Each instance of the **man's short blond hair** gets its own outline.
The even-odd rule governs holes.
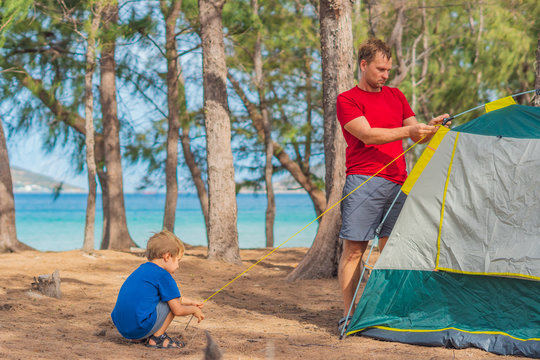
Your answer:
[[[386,59],[391,59],[391,50],[389,46],[383,41],[379,39],[375,38],[371,38],[361,44],[358,50],[358,65],[360,65],[361,61],[365,59],[368,64],[375,58],[377,52],[380,52]]]
[[[146,251],[146,256],[148,260],[152,260],[157,259],[162,257],[168,253],[172,256],[184,255],[185,249],[184,244],[176,235],[166,229],[160,232],[153,235],[148,241]]]

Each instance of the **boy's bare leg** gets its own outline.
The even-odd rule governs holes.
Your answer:
[[[352,303],[355,290],[358,283],[361,269],[360,262],[369,242],[367,241],[352,241],[343,239],[343,250],[338,269],[338,278],[343,297],[344,307],[343,316],[346,316]],[[353,306],[351,314],[355,311]]]
[[[172,312],[169,312],[161,328],[153,334],[153,336],[158,337],[164,334],[171,323],[175,316]],[[148,343],[151,345],[156,345],[155,341],[151,340],[153,339],[148,339]],[[163,342],[163,346],[167,347],[169,343],[169,342],[168,338]]]

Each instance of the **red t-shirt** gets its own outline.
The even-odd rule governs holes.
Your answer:
[[[344,129],[344,125],[350,121],[364,115],[372,128],[395,128],[403,126],[403,120],[415,115],[400,89],[383,86],[380,92],[367,92],[356,86],[351,89],[340,94],[337,99],[337,117],[341,125],[347,145],[346,154],[346,160],[347,174],[373,175],[403,152],[402,140],[379,145],[367,145]],[[403,156],[397,160],[377,175],[396,183],[403,184],[407,176],[405,161]]]

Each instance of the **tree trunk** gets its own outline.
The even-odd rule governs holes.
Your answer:
[[[234,263],[240,263],[237,227],[237,209],[235,187],[233,159],[231,147],[231,131],[226,86],[227,69],[225,59],[222,19],[222,11],[225,0],[199,0],[199,11],[201,30],[203,61],[204,108],[207,146],[209,208],[208,249],[208,257]]]
[[[185,160],[196,188],[205,223],[206,234],[208,238],[209,215],[208,194],[206,188],[205,182],[202,177],[202,172],[197,162],[194,154],[191,150],[190,128],[191,122],[187,107],[187,103],[185,93],[185,82],[180,61],[178,64],[178,72],[179,100],[179,104],[181,104],[181,112],[182,116],[181,121],[181,128],[180,139]]]
[[[181,4],[181,0],[173,0],[169,8],[166,0],[160,0],[161,11],[165,19],[166,27],[166,47],[167,69],[167,83],[168,117],[167,152],[165,171],[166,173],[166,194],[163,224],[163,228],[168,230],[174,232],[175,219],[178,195],[177,169],[178,163],[178,149],[180,122],[179,121],[179,105],[178,76],[179,72],[178,65],[178,58],[176,36],[175,37],[176,23],[180,12]]]
[[[273,170],[272,160],[273,156],[273,148],[271,136],[271,124],[266,109],[262,108],[263,118],[265,121],[265,135],[266,133],[265,142],[265,180],[267,203],[265,218],[265,224],[266,246],[269,248],[274,246],[274,227],[276,212],[275,196],[274,193],[272,180]],[[260,97],[262,101],[261,94]]]
[[[273,155],[273,147],[271,135],[272,129],[271,120],[267,110],[264,89],[264,76],[262,62],[262,37],[259,30],[257,32],[253,55],[253,61],[255,76],[255,84],[258,92],[260,113],[262,117],[264,132],[265,160],[265,168],[264,173],[267,203],[265,218],[266,247],[274,247],[274,226],[276,210],[275,205],[275,198],[272,181],[273,169],[272,161]],[[253,17],[258,17],[258,13],[259,9],[258,0],[251,0]]]
[[[93,79],[96,63],[95,55],[96,45],[96,36],[101,19],[102,7],[100,3],[95,10],[92,8],[92,20],[87,42],[85,82],[85,124],[86,134],[85,138],[86,150],[86,158],[88,181],[88,193],[84,235],[83,251],[91,253],[94,249],[95,221],[96,195],[96,169],[94,149],[95,144],[94,135],[93,112],[94,108],[93,85]]]
[[[15,207],[12,180],[6,141],[1,118],[0,120],[0,253],[7,252],[13,252],[21,250],[31,250],[32,248],[19,241],[17,238],[15,218]]]
[[[305,190],[308,194],[313,202],[316,213],[319,215],[323,212],[326,206],[326,202],[325,193],[316,187],[311,180],[308,175],[304,173],[298,163],[292,160],[280,144],[272,140],[273,154],[279,161],[281,164]],[[251,102],[250,101],[237,80],[235,80],[229,73],[228,78],[234,89],[246,108],[260,139],[265,141],[264,122],[262,116],[257,110],[256,105]]]
[[[324,137],[326,173],[325,177],[326,183],[327,204],[330,208],[341,199],[345,176],[345,143],[336,116],[336,100],[338,94],[352,87],[354,83],[354,64],[351,15],[352,11],[350,2],[346,0],[324,0],[320,2],[321,49],[323,76]],[[339,234],[341,219],[340,208],[338,204],[323,216],[313,245],[294,271],[287,276],[287,280],[291,281],[299,279],[328,278],[336,275],[341,249]]]
[[[389,47],[394,48],[397,68],[396,74],[389,82],[389,86],[396,87],[405,79],[408,73],[409,67],[407,66],[405,57],[403,53],[403,36],[406,20],[405,15],[406,5],[406,1],[402,0],[397,0],[394,4],[395,8],[396,18],[392,32],[387,42]]]
[[[37,290],[43,294],[47,296],[52,297],[59,299],[62,297],[61,290],[61,281],[58,268],[51,275],[45,274],[47,275],[40,275],[36,278],[34,276],[34,282],[30,285],[32,285],[32,289]]]
[[[56,118],[71,127],[76,131],[86,136],[86,124],[85,119],[67,109],[55,96],[54,92],[45,88],[42,81],[34,78],[26,71],[22,65],[17,64],[3,63],[3,67],[15,67],[20,70],[13,73],[20,82],[26,88],[47,107]],[[94,148],[95,154],[95,161],[97,168],[97,172],[102,193],[103,225],[103,238],[108,240],[109,222],[109,215],[107,177],[104,166],[105,162],[105,150],[103,134],[99,133],[94,133],[95,144]],[[0,59],[0,61],[5,61],[5,59]]]
[[[105,164],[105,168],[108,196],[107,207],[108,219],[101,245],[101,249],[127,249],[136,245],[131,238],[128,231],[125,210],[123,188],[121,156],[119,134],[119,123],[117,115],[116,85],[115,74],[115,41],[113,35],[112,40],[108,39],[104,40],[100,62],[101,70],[100,100],[102,109]],[[104,6],[103,15],[103,28],[108,35],[115,30],[111,29],[118,20],[118,3]]]
[[[378,28],[379,23],[383,18],[382,12],[381,5],[379,0],[369,0],[365,3],[367,8],[369,28],[368,33],[370,37],[377,37],[379,33]],[[361,3],[359,0],[356,4],[356,12],[359,16]]]
[[[208,238],[209,216],[208,194],[206,189],[204,180],[202,178],[202,173],[195,159],[195,157],[191,150],[189,134],[189,127],[187,123],[182,129],[182,133],[180,137],[184,156],[187,165],[190,171],[192,178],[196,188],[199,200],[204,217],[206,233]]]
[[[536,93],[534,102],[533,106],[540,107],[540,57],[540,31],[539,34],[536,55],[536,70],[535,85]]]

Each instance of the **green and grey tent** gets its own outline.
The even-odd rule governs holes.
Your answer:
[[[380,339],[431,346],[476,347],[498,354],[540,357],[540,109],[515,104],[489,112],[474,120],[453,129],[441,128],[430,142],[402,189],[408,197],[386,246],[374,268],[345,334],[360,334]]]

